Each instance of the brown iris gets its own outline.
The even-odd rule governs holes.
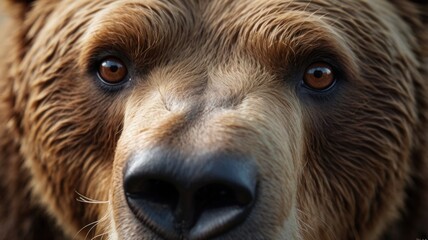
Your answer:
[[[311,88],[315,89],[316,90],[322,90],[326,89],[332,85],[334,83],[335,79],[334,71],[332,67],[328,64],[322,62],[318,62],[312,64],[306,69],[304,77],[304,83]]]
[[[125,65],[122,61],[118,59],[113,57],[109,57],[109,58],[104,59],[101,63],[98,70],[99,77],[105,82],[109,84],[113,84],[114,85],[122,83],[126,78],[127,74],[128,76],[128,71]]]

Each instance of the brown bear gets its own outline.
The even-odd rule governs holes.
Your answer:
[[[318,0],[45,0],[3,0],[5,18],[1,22],[0,135],[0,240],[33,239],[257,239],[427,239],[428,223],[428,4],[423,1],[401,0],[346,1]]]

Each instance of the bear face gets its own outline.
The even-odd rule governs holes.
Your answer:
[[[155,239],[376,239],[386,234],[391,226],[400,226],[404,234],[419,234],[426,229],[427,218],[421,215],[415,219],[414,228],[404,228],[405,216],[428,210],[423,203],[426,186],[427,90],[425,31],[415,3],[345,1],[340,6],[329,0],[308,2],[272,0],[266,1],[148,1],[134,0],[112,1],[48,1],[14,2],[10,10],[15,10],[16,34],[11,42],[10,60],[2,66],[8,77],[0,80],[3,115],[0,120],[2,162],[7,166],[1,175],[10,176],[12,160],[23,163],[15,172],[25,174],[25,180],[7,177],[0,191],[11,192],[21,184],[32,193],[31,205],[46,212],[69,238]],[[22,198],[15,206],[26,206]],[[11,221],[20,219],[9,213]]]

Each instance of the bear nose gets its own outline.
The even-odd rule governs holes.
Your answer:
[[[183,158],[162,150],[155,150],[136,155],[130,159],[124,173],[124,189],[129,207],[137,218],[153,231],[167,239],[204,239],[220,235],[243,222],[249,214],[254,204],[256,192],[257,174],[255,166],[251,160],[241,155],[221,153],[210,154],[200,157]]]

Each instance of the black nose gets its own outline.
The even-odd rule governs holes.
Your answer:
[[[243,222],[249,214],[255,200],[257,176],[256,169],[252,161],[241,155],[233,154],[218,153],[195,157],[180,157],[176,154],[162,150],[154,150],[137,154],[130,160],[124,174],[124,188],[129,206],[137,218],[156,233],[167,239],[204,239],[220,235]]]

